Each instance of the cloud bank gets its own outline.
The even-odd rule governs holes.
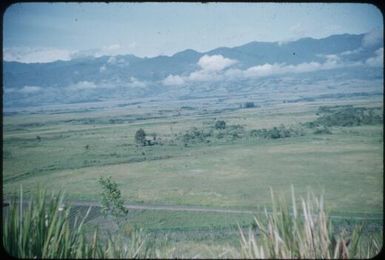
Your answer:
[[[232,80],[253,79],[271,76],[288,74],[293,73],[302,73],[339,68],[356,66],[365,64],[361,62],[344,62],[339,55],[332,54],[328,55],[320,55],[326,61],[322,62],[309,62],[293,65],[282,63],[275,63],[271,64],[267,63],[262,65],[253,66],[243,70],[233,67],[233,65],[238,63],[238,61],[226,58],[221,55],[215,55],[211,56],[205,55],[200,58],[197,64],[200,68],[186,76],[178,75],[168,75],[162,82],[163,85],[168,86],[181,86],[185,84],[200,82],[204,82],[226,80]],[[366,61],[367,65],[375,66],[379,65],[379,61],[383,56],[383,49],[381,48],[376,52],[376,56]]]
[[[66,61],[71,60],[75,52],[70,50],[53,48],[5,48],[3,52],[4,57],[2,58],[6,61],[13,61],[25,63],[46,63],[59,60]]]
[[[372,57],[367,59],[366,62],[366,64],[372,67],[379,67],[383,66],[384,55],[384,51],[383,48],[379,48],[379,49],[375,51],[375,56]]]
[[[25,63],[47,63],[57,61],[68,61],[75,58],[87,57],[91,57],[112,56],[123,55],[131,53],[136,47],[136,43],[134,42],[124,46],[122,46],[119,44],[112,44],[108,46],[103,46],[99,49],[81,50],[72,50],[56,48],[32,48],[24,47],[4,48],[3,53],[3,57],[5,61],[13,61]]]
[[[43,89],[41,87],[37,86],[23,86],[23,87],[19,89],[15,88],[4,88],[5,93],[8,94],[13,93],[26,94],[24,95],[36,94],[42,91]]]
[[[184,84],[185,82],[185,81],[181,76],[175,75],[168,75],[162,82],[163,85],[168,86],[179,86]]]
[[[198,66],[204,71],[220,71],[228,67],[229,67],[238,62],[238,61],[226,58],[221,55],[216,55],[208,56],[210,55],[205,55],[200,58],[198,62]]]
[[[98,88],[98,87],[95,83],[88,81],[81,81],[67,87],[67,90],[74,91],[78,91],[89,90]]]
[[[362,46],[365,47],[371,47],[379,44],[383,42],[383,30],[382,30],[378,28],[375,28],[370,31],[371,32],[366,33],[363,39],[362,40]]]
[[[199,69],[191,73],[187,76],[173,75],[168,75],[162,82],[163,85],[168,86],[180,86],[190,82],[194,82],[215,81],[223,79],[224,71],[234,65],[238,63],[238,61],[232,59],[226,58],[221,55],[204,55],[198,60],[197,65]]]
[[[25,86],[18,91],[23,94],[28,94],[40,92],[42,89],[41,87],[37,86]]]

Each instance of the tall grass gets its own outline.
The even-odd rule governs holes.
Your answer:
[[[26,208],[21,207],[23,201],[22,191],[18,202],[15,198],[6,210],[3,220],[3,243],[4,247],[10,255],[20,258],[183,258],[186,253],[180,251],[166,239],[165,244],[148,241],[143,232],[134,230],[127,237],[119,234],[104,236],[100,235],[97,229],[93,232],[86,232],[84,228],[90,209],[83,218],[70,221],[70,208],[63,208],[63,193],[48,195],[46,191],[40,191],[32,197]],[[240,247],[238,251],[233,248],[220,248],[224,252],[213,251],[210,255],[214,258],[356,258],[371,258],[380,252],[382,245],[381,236],[377,237],[364,235],[363,226],[357,226],[350,232],[344,231],[337,234],[333,229],[331,220],[326,213],[322,196],[318,198],[311,194],[305,199],[301,199],[298,207],[294,192],[292,188],[292,206],[281,198],[276,199],[274,194],[271,190],[273,204],[271,213],[266,211],[264,216],[255,220],[255,229],[250,228],[247,234],[240,228]],[[197,252],[189,252],[199,259],[204,248],[196,248]]]
[[[75,217],[72,225],[70,219],[70,208],[63,208],[63,194],[59,193],[48,196],[46,191],[40,190],[30,201],[25,209],[23,206],[22,191],[19,204],[15,198],[9,206],[3,220],[3,245],[7,252],[12,256],[20,258],[125,258],[146,257],[150,251],[146,247],[142,232],[133,231],[128,240],[123,239],[119,236],[109,236],[106,242],[101,239],[96,229],[91,236],[84,233],[84,223],[90,211],[91,207],[82,219]]]
[[[271,189],[271,195],[273,204],[271,213],[265,210],[265,217],[259,219],[255,218],[256,230],[249,229],[247,234],[240,228],[241,242],[241,254],[242,258],[309,258],[336,259],[359,258],[369,258],[374,256],[380,252],[382,245],[381,238],[371,236],[363,239],[363,226],[359,225],[355,226],[352,232],[342,231],[338,234],[334,232],[331,220],[327,215],[324,208],[323,196],[315,197],[312,193],[308,193],[307,199],[300,199],[301,207],[297,206],[293,187],[292,190],[292,203],[291,207],[283,198],[276,199]]]

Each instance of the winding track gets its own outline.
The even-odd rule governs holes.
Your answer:
[[[202,212],[222,213],[239,214],[248,214],[252,215],[258,213],[258,211],[246,210],[238,210],[219,208],[206,208],[194,206],[188,206],[166,205],[138,205],[126,204],[124,205],[127,209],[140,210],[149,210],[172,211],[179,211]],[[68,204],[72,206],[91,207],[101,207],[100,203],[95,202],[77,201],[68,201]],[[352,216],[346,217],[342,216],[338,216],[328,216],[332,219],[341,219],[364,220],[383,220],[383,217],[364,217]],[[259,213],[264,213],[264,211],[260,211]]]
[[[190,206],[168,205],[142,205],[126,204],[124,205],[127,209],[138,210],[148,210],[171,211],[177,211],[200,212],[222,213],[231,214],[245,214],[254,215],[258,213],[264,213],[264,211],[241,210],[218,208],[207,208],[196,206]],[[100,203],[91,201],[65,201],[65,205],[71,206],[71,208],[80,207],[101,207]],[[334,216],[328,215],[332,219],[339,219],[362,220],[384,220],[383,216],[381,217],[369,217],[349,216],[347,217],[334,215]],[[28,204],[29,202],[28,200],[24,200],[23,204]],[[9,201],[5,200],[4,203],[9,203]]]

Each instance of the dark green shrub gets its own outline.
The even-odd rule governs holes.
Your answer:
[[[320,107],[318,113],[321,114],[315,121],[309,122],[305,124],[307,126],[311,128],[319,126],[331,127],[332,126],[343,126],[341,127],[352,126],[366,125],[381,124],[383,121],[383,117],[381,108],[368,108],[362,107],[344,106],[336,107]]]
[[[255,107],[255,103],[253,102],[247,102],[244,104],[244,108],[254,108]]]
[[[269,130],[268,134],[270,138],[275,139],[282,137],[280,136],[280,132],[277,127],[273,127],[273,128]]]
[[[317,129],[312,133],[317,134],[332,134],[332,133],[329,129],[328,127],[324,126],[322,127],[315,128]]]
[[[217,120],[219,121],[216,121],[215,125],[215,129],[225,129],[226,127],[226,122],[222,120]]]
[[[254,129],[250,131],[249,135],[252,137],[265,138],[270,139],[287,138],[296,136],[300,136],[304,135],[303,129],[299,128],[287,128],[282,124],[278,127],[274,127],[270,129]]]
[[[144,130],[141,127],[140,129],[136,131],[135,135],[135,139],[136,143],[143,145],[145,145],[146,138],[146,134]]]
[[[124,217],[127,215],[128,211],[124,206],[124,202],[121,196],[121,194],[120,190],[119,190],[116,182],[112,181],[111,176],[105,178],[104,177],[100,177],[98,181],[101,186],[102,190],[101,195],[101,204],[102,208],[101,210],[103,214],[108,215],[112,215],[112,216],[117,218]]]

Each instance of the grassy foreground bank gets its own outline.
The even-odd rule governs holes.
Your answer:
[[[20,207],[22,199],[12,201],[4,213],[3,226],[3,246],[11,256],[27,258],[177,258],[191,257],[177,249],[173,243],[154,241],[141,230],[132,230],[129,234],[121,231],[102,235],[97,229],[93,230],[85,229],[87,214],[83,218],[70,221],[70,208],[63,207],[64,197],[62,193],[56,193],[49,196],[45,190],[34,194],[26,208]],[[379,253],[382,247],[382,230],[366,233],[362,224],[356,224],[347,230],[335,228],[325,210],[323,196],[317,197],[310,193],[306,199],[300,199],[299,207],[292,189],[292,203],[288,203],[281,197],[271,192],[272,202],[273,207],[271,212],[266,212],[264,216],[255,217],[255,224],[248,230],[239,228],[239,247],[220,247],[209,257],[220,258],[365,258],[370,258]],[[201,250],[198,248],[191,256],[200,257]]]

